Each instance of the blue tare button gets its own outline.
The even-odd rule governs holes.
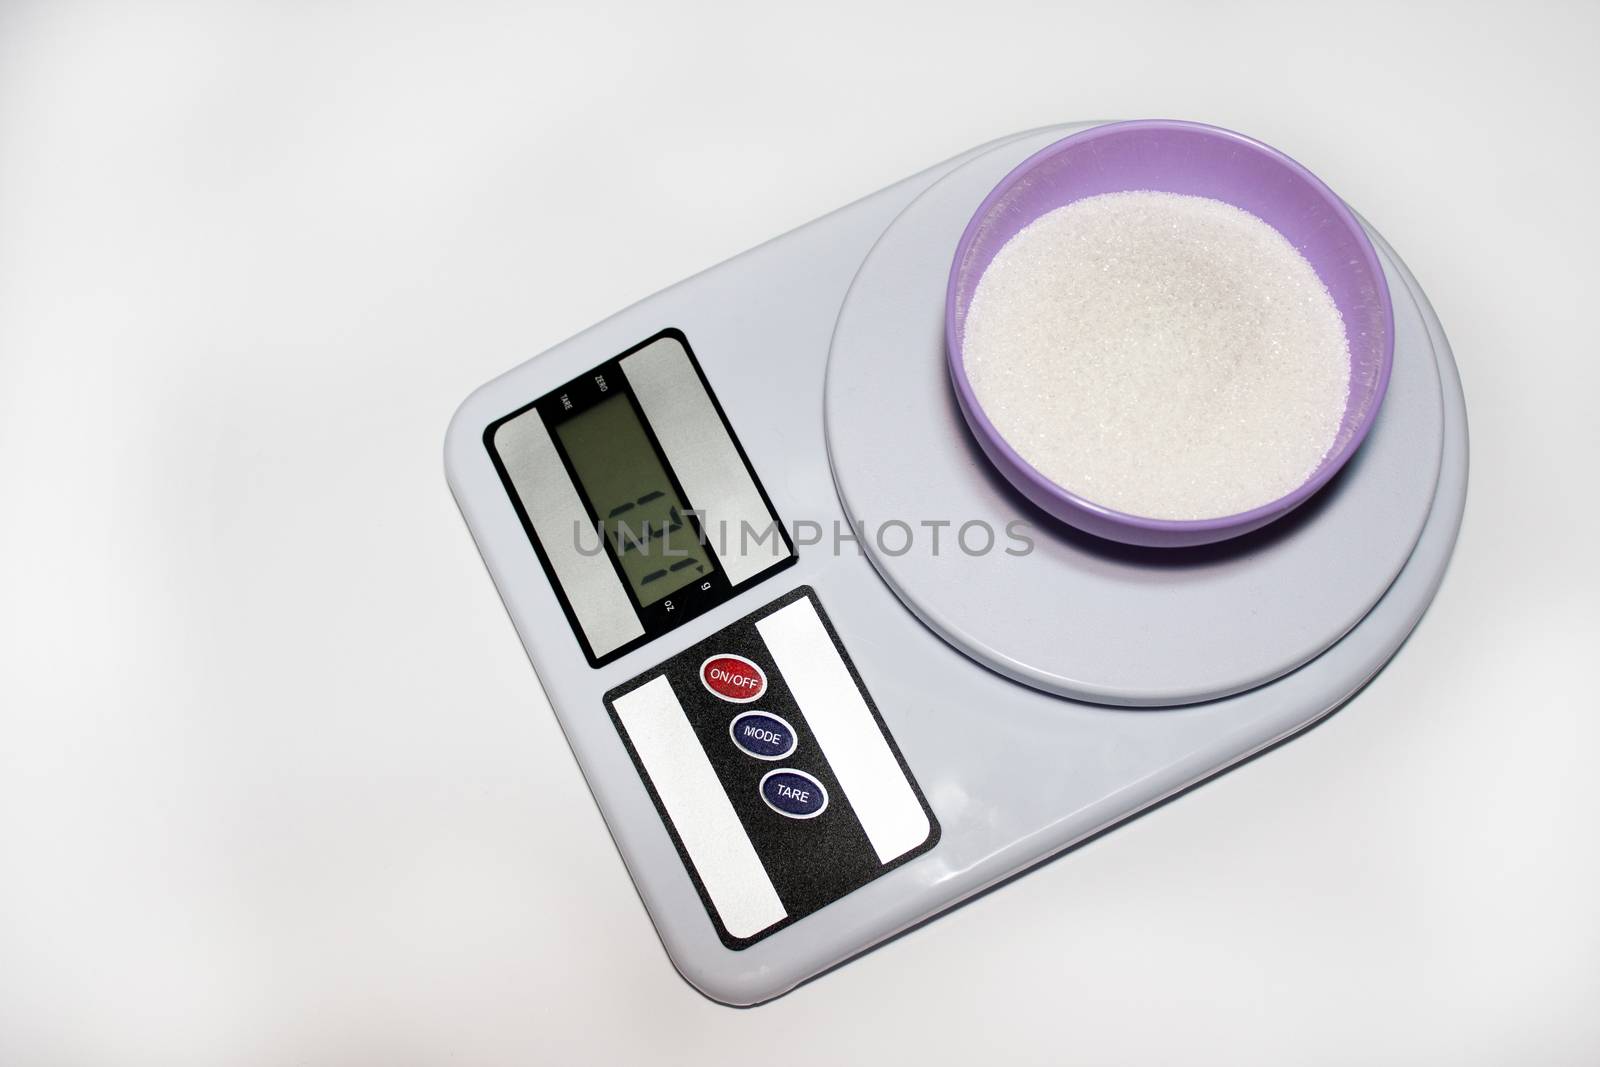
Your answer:
[[[746,753],[759,759],[771,761],[786,758],[794,752],[797,744],[797,735],[790,723],[778,716],[763,711],[749,711],[736,716],[730,724],[730,735],[734,743]]]
[[[762,778],[759,789],[763,801],[775,811],[790,818],[809,819],[819,815],[827,808],[828,800],[826,791],[816,779],[804,772],[786,768],[771,771]]]

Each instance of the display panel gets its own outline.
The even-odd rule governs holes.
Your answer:
[[[482,439],[517,517],[590,666],[598,668],[701,615],[796,562],[795,547],[681,330],[665,329],[487,425]]]
[[[616,556],[630,587],[641,606],[650,605],[712,572],[709,557],[647,435],[629,397],[617,393],[559,424],[556,431],[581,489],[596,514],[605,541]]]

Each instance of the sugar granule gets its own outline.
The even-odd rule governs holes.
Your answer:
[[[1349,351],[1342,316],[1312,266],[1277,230],[1244,209],[1203,197],[1137,190],[1088,197],[1041,216],[1006,243],[979,279],[966,320],[962,349],[969,379],[984,413],[1018,454],[1048,478],[1090,501],[1130,514],[1159,519],[1201,519],[1232,515],[1272,502],[1301,485],[1326,455],[1339,429],[1349,389]]]

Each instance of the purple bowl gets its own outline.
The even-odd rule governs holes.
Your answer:
[[[1393,311],[1389,291],[1373,246],[1355,216],[1318,178],[1281,152],[1235,132],[1192,122],[1150,120],[1113,123],[1077,133],[1040,150],[1009,173],[981,204],[959,241],[950,272],[946,303],[946,335],[949,370],[963,416],[989,459],[1018,490],[1054,516],[1092,534],[1118,542],[1155,547],[1182,547],[1217,542],[1247,533],[1287,514],[1322,488],[1354,453],[1369,432],[1389,383],[1394,347]],[[981,275],[1005,243],[1038,217],[1074,201],[1103,193],[1145,190],[1209,197],[1247,210],[1277,229],[1310,263],[1328,289],[1343,318],[1351,355],[1350,393],[1339,431],[1326,457],[1302,485],[1272,503],[1235,515],[1199,520],[1154,519],[1119,512],[1086,499],[1048,479],[1017,454],[986,417],[968,379],[961,349],[967,311]]]

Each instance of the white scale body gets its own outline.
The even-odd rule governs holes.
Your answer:
[[[1414,278],[1370,226],[1395,304],[1396,352],[1391,388],[1370,437],[1340,477],[1288,519],[1233,543],[1176,552],[1113,547],[1068,530],[1012,492],[970,439],[949,390],[942,337],[944,281],[959,234],[989,189],[1031,153],[1091,123],[1020,133],[933,167],[654,295],[480,387],[459,407],[446,436],[446,472],[456,499],[666,950],[686,980],[724,1004],[757,1004],[1302,730],[1342,704],[1385,665],[1421,617],[1443,577],[1465,505],[1468,432],[1460,382],[1443,332]],[[655,562],[598,543],[610,512],[694,515],[709,545]],[[957,526],[976,518],[999,534],[994,550],[972,556],[953,543]],[[1026,556],[1007,555],[1009,524],[1021,520],[1034,547]],[[758,531],[776,519],[790,534],[739,543],[741,522]],[[881,525],[893,519],[916,528],[911,547]],[[934,553],[925,522],[952,522]],[[834,547],[836,528],[868,536]]]

